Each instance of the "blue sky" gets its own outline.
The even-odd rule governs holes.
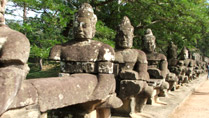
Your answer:
[[[23,13],[23,9],[20,7],[13,7],[14,4],[12,2],[8,2],[6,6],[6,9],[15,10],[15,16],[13,15],[5,14],[5,19],[8,20],[6,19],[15,20],[22,20]],[[28,10],[27,17],[33,17],[37,15],[35,12],[29,11]]]

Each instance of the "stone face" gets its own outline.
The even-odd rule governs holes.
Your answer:
[[[150,52],[154,52],[156,47],[155,40],[156,39],[154,35],[153,34],[151,29],[147,29],[146,34],[144,37],[143,44],[143,49],[147,55],[147,52],[152,53]]]
[[[122,21],[118,28],[118,32],[116,36],[117,44],[116,42],[116,47],[121,48],[131,48],[133,45],[133,39],[134,35],[133,34],[134,30],[133,26],[132,26],[130,21],[128,17],[125,16],[122,20]],[[124,37],[124,36],[128,36],[129,37]]]

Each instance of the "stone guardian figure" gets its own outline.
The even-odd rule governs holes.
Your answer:
[[[147,99],[151,97],[153,91],[152,87],[148,86],[147,82],[149,79],[149,75],[147,71],[147,67],[148,65],[146,55],[143,51],[136,49],[131,49],[133,45],[134,29],[128,17],[125,16],[119,26],[118,31],[116,38],[116,57],[115,62],[118,68],[117,74],[118,91],[119,95],[123,102],[124,103],[122,107],[118,109],[116,109],[120,112],[128,114],[133,118],[138,117],[145,115],[147,115],[142,113],[143,107],[146,103]]]
[[[30,48],[30,44],[27,38],[21,33],[11,29],[7,26],[5,25],[5,21],[4,16],[5,10],[6,0],[0,0],[0,93],[1,91],[0,98],[0,116],[9,108],[18,92],[21,86],[21,84],[23,80],[26,76],[29,70],[29,68],[27,64],[27,61],[29,56]]]
[[[155,41],[156,39],[154,35],[153,34],[151,29],[147,29],[146,34],[143,40],[143,51],[146,53],[148,62],[148,71],[151,81],[155,82],[154,83],[153,86],[155,86],[155,88],[156,92],[152,94],[154,95],[153,96],[150,102],[151,102],[152,105],[154,102],[162,104],[166,104],[157,100],[158,96],[166,96],[166,93],[169,86],[165,79],[168,73],[168,64],[166,56],[163,54],[158,53],[155,51],[156,45]]]
[[[179,58],[178,67],[181,69],[179,69],[182,74],[180,75],[182,75],[180,79],[181,81],[181,83],[187,83],[192,80],[194,76],[193,77],[194,71],[195,61],[189,58],[189,51],[185,46],[184,49],[183,47],[179,56]]]
[[[96,27],[97,18],[90,4],[84,3],[78,11],[75,17],[74,28],[74,40],[68,42],[64,44],[54,46],[51,50],[49,58],[55,60],[61,60],[61,71],[62,71],[61,75],[65,75],[68,74],[75,77],[83,75],[84,73],[96,75],[98,80],[98,84],[93,93],[92,94],[92,100],[98,101],[97,106],[96,103],[92,104],[92,108],[89,108],[89,104],[87,109],[85,107],[86,105],[81,106],[88,112],[90,112],[95,109],[101,114],[101,110],[105,110],[102,108],[107,108],[107,113],[110,108],[121,107],[122,103],[120,99],[116,97],[115,91],[116,85],[114,76],[113,71],[113,62],[115,59],[115,53],[113,48],[106,44],[93,40],[92,39],[94,36],[96,31]],[[98,116],[104,118],[108,117],[109,118],[110,114],[103,113],[107,116]],[[109,98],[105,96],[109,94]],[[105,103],[104,101],[110,101]]]
[[[178,77],[175,75],[179,72],[176,71],[178,70],[177,67],[178,60],[177,58],[178,54],[177,56],[177,51],[178,49],[176,45],[171,41],[169,44],[167,52],[168,66],[169,71],[167,76],[166,79],[166,80],[169,84],[169,90],[175,90],[177,86],[178,82]]]

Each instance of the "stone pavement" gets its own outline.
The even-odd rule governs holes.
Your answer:
[[[170,118],[209,118],[209,80],[207,80],[207,81],[200,86],[200,87],[193,91],[193,92],[183,104],[177,109],[176,110],[173,114],[171,114]]]
[[[170,92],[166,98],[162,97],[160,100],[167,103],[167,105],[157,105],[159,106],[147,105],[145,107],[143,113],[148,114],[149,114],[150,117],[142,117],[144,118],[194,118],[188,115],[188,111],[195,112],[195,109],[198,109],[202,111],[203,112],[207,112],[204,114],[209,114],[209,84],[209,80],[207,81],[206,82],[207,76],[207,74],[202,74],[199,78],[194,80],[191,82],[180,87],[180,88],[173,92]],[[184,107],[182,111],[180,108],[188,105],[189,104],[184,104],[193,97],[194,95],[195,97],[200,99],[201,97],[201,100],[200,100],[189,102],[190,103],[196,104],[196,106],[189,106],[187,107],[188,109],[186,112]],[[129,117],[112,116],[112,118],[127,118]],[[198,117],[200,116],[193,117],[196,118],[209,118],[209,115],[208,116],[208,117],[202,117],[204,116]],[[203,102],[203,105],[200,104],[200,102]],[[208,100],[208,102],[207,103],[204,101]],[[205,107],[201,107],[204,105],[205,105]],[[193,111],[189,110],[192,109],[193,109]],[[208,108],[206,108],[207,106],[208,104]],[[185,116],[189,116],[187,117],[183,117]],[[204,88],[204,92],[203,90]]]

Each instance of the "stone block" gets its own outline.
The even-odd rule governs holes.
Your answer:
[[[127,98],[131,96],[134,96],[138,94],[142,91],[142,87],[143,89],[145,85],[144,81],[134,80],[122,80],[120,84],[120,90],[119,94],[120,98],[124,98],[123,99]]]
[[[14,109],[8,111],[3,114],[0,118],[40,118],[40,112],[38,106],[34,105],[36,106],[27,106],[22,108]]]
[[[148,68],[148,72],[150,76],[150,78],[163,79],[163,75],[162,77],[161,72],[159,69],[155,68]]]
[[[120,79],[121,78],[124,80],[138,80],[139,78],[138,72],[131,70],[124,70],[126,71],[121,71],[119,77],[120,75]]]
[[[30,80],[33,82],[31,82],[37,90],[39,97],[39,103],[41,112],[45,112],[48,110],[60,108],[76,104],[87,102],[91,100],[91,95],[93,92],[97,84],[97,78],[95,75],[87,74],[76,74],[78,75],[73,75],[68,77],[50,78],[45,78]]]
[[[112,74],[113,72],[113,63],[111,62],[97,62],[99,63],[98,66],[98,72],[101,73],[108,73]]]

